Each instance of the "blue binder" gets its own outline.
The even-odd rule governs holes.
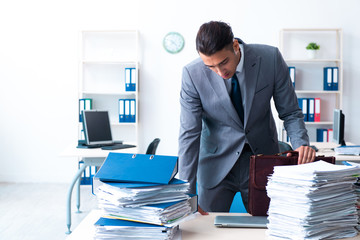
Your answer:
[[[131,118],[130,113],[130,100],[128,99],[124,99],[124,122],[131,122],[130,119]]]
[[[333,67],[332,70],[332,90],[337,91],[338,89],[339,73],[339,71],[338,67]]]
[[[129,100],[130,102],[130,113],[129,122],[134,122],[132,123],[136,122],[136,104],[135,99],[131,99]]]
[[[119,99],[118,107],[119,111],[118,110],[119,114],[119,122],[122,123],[120,122],[125,122],[125,99]]]
[[[302,108],[302,110],[304,117],[304,121],[308,121],[308,109],[307,98],[298,98],[298,103],[301,110]]]
[[[315,116],[314,114],[315,102],[314,98],[308,98],[307,103],[308,101],[308,121],[310,122],[314,122],[314,116]]]
[[[128,91],[135,91],[136,89],[136,68],[125,68],[125,90]]]
[[[121,220],[119,219],[113,219],[105,218],[101,217],[95,224],[95,226],[104,226],[123,227],[142,228],[157,228],[161,231],[166,231],[170,228],[165,226],[137,222]]]
[[[157,183],[162,184],[168,184],[178,171],[178,157],[174,156],[149,155],[143,154],[136,154],[120,153],[110,152],[94,178],[98,178],[102,181],[131,182]]]
[[[332,67],[324,67],[324,82],[323,86],[324,90],[329,91],[327,90],[332,90],[333,74]]]
[[[296,72],[296,68],[292,66],[290,66],[289,68],[288,66],[290,78],[292,82],[294,88],[295,88]]]
[[[326,142],[328,141],[327,136],[327,134],[328,130],[326,129],[322,129],[318,128],[317,131],[317,138],[316,138],[317,140],[315,141],[320,142]]]

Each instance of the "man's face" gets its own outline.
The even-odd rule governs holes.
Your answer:
[[[241,54],[239,46],[239,43],[235,40],[233,44],[233,48],[226,47],[223,49],[210,56],[205,55],[200,52],[199,54],[205,65],[208,67],[217,74],[224,79],[228,79],[232,77],[236,71],[236,68],[240,60]]]

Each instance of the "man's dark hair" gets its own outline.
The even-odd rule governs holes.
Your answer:
[[[234,36],[231,27],[227,24],[223,22],[217,21],[212,21],[203,24],[200,28],[197,34],[196,41],[196,47],[197,51],[207,56],[210,56],[226,47],[232,43],[233,43]]]

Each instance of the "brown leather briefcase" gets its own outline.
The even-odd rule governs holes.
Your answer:
[[[298,152],[289,151],[275,155],[255,155],[251,156],[250,161],[249,183],[248,202],[248,210],[251,215],[256,216],[267,216],[267,213],[270,201],[269,197],[267,196],[266,187],[269,175],[273,173],[274,166],[289,165],[296,165],[298,158]],[[335,157],[331,157],[317,156],[315,161],[322,160],[330,163],[335,164]],[[290,153],[294,155],[290,157],[286,157],[286,153]]]

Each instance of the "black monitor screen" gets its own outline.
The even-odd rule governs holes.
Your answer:
[[[90,145],[103,144],[111,144],[112,142],[112,138],[111,129],[108,112],[107,111],[103,111],[85,110],[83,113],[84,132],[86,143],[86,144]]]
[[[343,146],[346,145],[345,142],[344,138],[345,120],[345,116],[340,109],[334,109],[333,131],[333,140],[334,142]]]

